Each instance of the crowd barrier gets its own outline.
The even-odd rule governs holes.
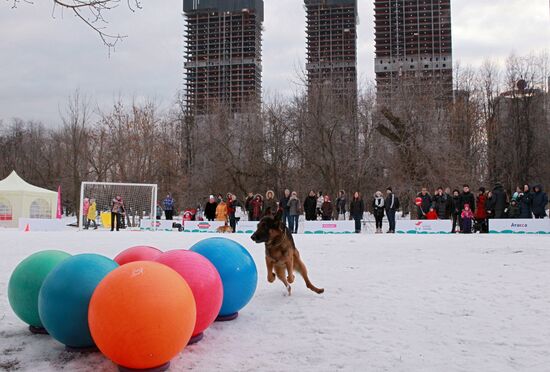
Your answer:
[[[160,220],[142,219],[140,222],[140,229],[142,230],[159,231],[172,231],[174,222],[175,223],[181,223],[181,221],[169,220]]]
[[[18,227],[20,231],[60,231],[65,228],[65,224],[63,220],[59,219],[46,219],[24,218],[19,218],[18,223]]]
[[[447,234],[451,233],[452,227],[452,220],[396,220],[396,233],[401,234]]]
[[[222,221],[184,221],[183,226],[183,232],[204,233],[216,233],[218,228],[226,224]]]
[[[340,221],[307,221],[303,222],[303,234],[351,234],[355,232],[355,222],[347,220],[342,220]]]
[[[550,234],[550,219],[493,219],[489,221],[489,232],[492,234]]]

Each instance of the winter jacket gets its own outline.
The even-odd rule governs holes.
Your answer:
[[[339,215],[347,213],[346,212],[346,207],[347,201],[345,195],[337,198],[336,202],[336,206],[337,212]]]
[[[385,208],[385,201],[383,197],[374,197],[372,204],[373,211],[373,215],[379,218],[384,216]]]
[[[461,218],[464,219],[473,219],[474,217],[473,211],[471,209],[469,210],[463,210],[461,213]]]
[[[495,200],[494,196],[489,197],[487,199],[486,197],[485,206],[487,217],[488,218],[493,218],[494,216]]]
[[[245,200],[245,210],[248,212],[252,212],[253,208],[252,207],[252,202],[254,199],[254,197],[248,196]]]
[[[426,219],[429,220],[438,220],[438,213],[434,210],[430,210],[426,215]]]
[[[479,195],[477,198],[477,206],[475,212],[475,218],[478,220],[482,220],[487,219],[487,215],[486,206],[487,197],[484,195]]]
[[[124,206],[122,200],[117,200],[116,198],[112,200],[111,205],[111,212],[114,213],[123,213],[124,211]]]
[[[324,202],[324,198],[323,196],[319,196],[316,200],[316,207],[317,209],[321,209],[322,205]]]
[[[350,204],[350,216],[354,219],[362,219],[363,217],[364,212],[365,208],[364,201],[361,199],[353,199]]]
[[[96,219],[97,211],[97,207],[95,202],[94,202],[89,205],[88,211],[86,216],[88,220],[94,220]]]
[[[301,203],[299,199],[295,196],[291,196],[288,202],[288,214],[291,216],[297,216],[301,215]]]
[[[163,206],[165,211],[172,211],[174,208],[174,199],[171,197],[166,197],[163,202]]]
[[[541,185],[538,185],[534,187],[539,189],[539,191],[533,193],[532,202],[532,211],[535,216],[546,216],[546,207],[548,203],[548,196],[543,190]]]
[[[266,198],[264,199],[263,206],[263,213],[265,214],[269,208],[271,214],[273,214],[273,215],[277,213],[278,208],[276,200],[273,197],[269,198],[268,195],[274,195],[273,191],[269,190],[266,194]]]
[[[448,195],[446,194],[439,195],[440,194],[433,196],[433,207],[435,210],[439,219],[443,219],[447,218],[448,204]]]
[[[388,194],[385,200],[385,207],[387,211],[396,211],[398,210],[400,206],[399,199],[394,193],[389,193],[391,194]]]
[[[506,208],[507,200],[506,194],[503,188],[503,186],[497,183],[494,189],[493,188],[494,210],[494,217],[498,217],[503,215]]]
[[[475,198],[473,193],[469,192],[466,193],[464,192],[460,194],[460,202],[461,210],[464,210],[464,206],[468,203],[472,212],[473,213],[474,213],[476,209],[475,202]]]
[[[317,198],[314,196],[307,196],[304,202],[304,211],[306,215],[306,219],[308,220],[312,220],[316,219]]]
[[[333,216],[333,207],[332,202],[328,201],[324,201],[321,207],[321,209],[323,218],[332,218]]]
[[[207,220],[214,220],[216,217],[216,211],[218,204],[215,202],[209,202],[205,204],[204,214]]]
[[[261,218],[263,210],[263,202],[260,196],[258,195],[251,201],[252,215],[253,219],[258,220]]]
[[[520,209],[518,204],[514,199],[513,203],[512,201],[508,210],[508,218],[515,219],[521,218],[520,217]]]
[[[422,195],[422,193],[417,194],[417,198],[420,198],[420,203],[419,207],[417,204],[418,214],[419,218],[426,215],[426,214],[429,210],[432,204],[432,197],[427,193],[426,195]]]
[[[228,216],[235,217],[236,208],[237,204],[236,200],[228,200],[227,205],[227,212]]]
[[[460,215],[461,211],[461,202],[460,195],[456,196],[453,196],[451,202],[451,213],[454,215]]]
[[[83,209],[82,214],[83,216],[87,216],[90,204],[89,199],[87,198],[85,198],[83,204]]]
[[[279,206],[287,215],[289,212],[289,206],[288,204],[290,199],[290,195],[289,197],[283,196],[279,201]],[[274,210],[273,212],[275,212]]]
[[[216,221],[227,221],[228,215],[228,211],[227,204],[224,202],[222,201],[217,205],[216,210]]]
[[[524,219],[528,219],[532,218],[532,194],[530,190],[520,195],[519,200],[520,218]]]

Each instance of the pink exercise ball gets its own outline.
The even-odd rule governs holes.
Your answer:
[[[162,254],[162,251],[154,247],[148,246],[135,246],[127,249],[118,254],[113,260],[121,266],[128,263],[139,261],[153,261]]]
[[[196,302],[197,316],[193,337],[190,343],[198,342],[202,337],[202,333],[214,322],[220,311],[223,299],[223,286],[220,275],[214,265],[205,257],[197,253],[186,250],[173,250],[162,254],[155,261],[171,268],[180,274],[190,287],[193,293]]]

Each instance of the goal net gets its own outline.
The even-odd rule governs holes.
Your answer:
[[[117,196],[121,197],[124,207],[124,212],[121,219],[121,228],[139,228],[142,219],[155,220],[157,197],[157,184],[151,184],[115,183],[101,182],[83,182],[81,185],[80,206],[79,210],[81,215],[79,219],[79,229],[86,227],[87,216],[83,216],[85,200],[91,201],[94,198],[96,205],[95,221],[98,227],[111,228],[111,218],[112,202]],[[93,222],[89,225],[93,226]]]

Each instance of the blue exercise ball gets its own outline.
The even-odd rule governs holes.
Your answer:
[[[223,284],[223,300],[221,309],[219,315],[222,318],[235,316],[240,310],[246,306],[253,296],[256,290],[258,277],[255,263],[249,252],[240,244],[232,240],[225,238],[217,237],[203,240],[192,246],[190,250],[200,254],[204,256],[215,266],[219,273]]]
[[[82,349],[94,347],[94,342],[91,336],[88,324],[88,308],[91,297],[97,286],[106,275],[119,266],[116,262],[104,256],[93,254],[80,254],[65,259],[48,274],[39,292],[38,307],[40,318],[45,328],[52,337],[72,349]]]

